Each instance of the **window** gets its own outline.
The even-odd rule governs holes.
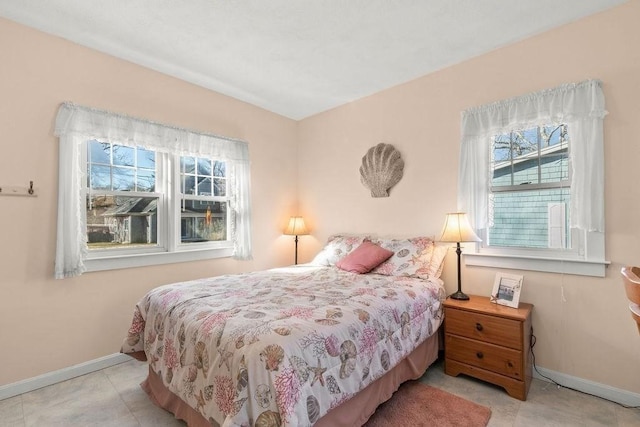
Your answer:
[[[158,242],[158,207],[164,201],[163,194],[156,191],[156,152],[138,147],[131,147],[93,140],[86,142],[87,150],[86,219],[87,247],[92,251],[137,247],[156,247]]]
[[[491,156],[490,166],[492,173],[489,192],[489,218],[485,245],[497,247],[547,248],[562,249],[570,248],[566,207],[570,202],[569,164],[568,157],[569,141],[566,124],[556,124],[531,127],[523,130],[514,130],[494,136],[490,146]]]
[[[115,249],[120,249],[122,253],[143,253],[183,245],[194,247],[193,243],[200,243],[199,247],[230,247],[228,206],[230,202],[226,162],[209,158],[166,154],[136,146],[132,147],[90,139],[87,143],[86,226],[89,259],[113,254]],[[173,242],[172,236],[159,218],[168,218],[168,222],[179,222],[180,238]],[[171,166],[167,175],[160,174],[156,165],[163,163]],[[178,197],[173,197],[170,182],[180,182]],[[203,245],[218,241],[218,245]]]
[[[248,150],[245,142],[194,132],[66,103],[61,105],[56,122],[56,133],[60,138],[60,165],[56,270],[56,278],[75,276],[90,271],[230,256],[240,259],[251,259]]]
[[[465,260],[466,264],[603,276],[606,263],[604,256],[604,183],[603,136],[604,100],[600,81],[592,80],[568,85],[467,110],[463,114],[458,200],[458,210],[467,212],[474,228],[483,241],[475,251],[466,251]]]
[[[181,156],[180,161],[180,191],[182,200],[181,219],[181,243],[183,244],[212,241],[226,241],[228,224],[227,209],[228,201],[227,192],[226,162],[211,159],[188,156]]]

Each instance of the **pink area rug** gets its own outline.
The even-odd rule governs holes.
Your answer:
[[[491,416],[491,410],[487,407],[480,405],[439,389],[429,386],[418,381],[410,381],[403,384],[393,395],[391,399],[379,406],[374,414],[364,426],[369,427],[408,426],[417,427],[421,426],[456,427],[485,427]]]

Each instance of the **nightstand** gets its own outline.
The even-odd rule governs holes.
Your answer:
[[[531,316],[533,305],[521,302],[517,309],[492,303],[488,297],[470,296],[469,300],[456,300],[448,298],[444,303],[445,311],[445,374],[456,376],[462,373],[503,387],[509,395],[521,400],[525,400],[531,383],[532,367],[530,354]]]

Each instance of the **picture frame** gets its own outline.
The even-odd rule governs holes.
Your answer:
[[[491,301],[496,303],[518,309],[520,296],[523,284],[523,276],[503,273],[497,273],[495,279],[492,293],[491,294]]]

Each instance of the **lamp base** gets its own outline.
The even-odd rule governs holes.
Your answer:
[[[453,299],[460,300],[469,300],[469,296],[468,296],[461,291],[460,290],[450,295],[449,297]]]

